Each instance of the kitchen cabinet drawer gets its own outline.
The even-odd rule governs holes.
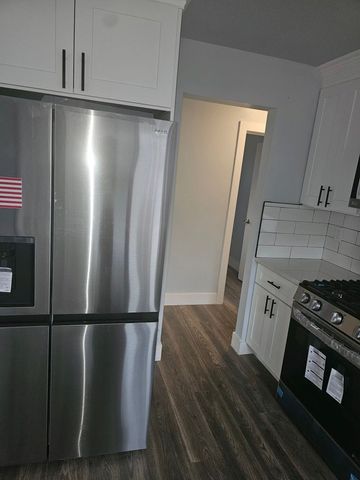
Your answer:
[[[262,265],[258,265],[257,270],[256,278],[256,282],[263,287],[270,293],[274,296],[281,300],[286,304],[290,306],[292,305],[293,298],[297,289],[297,285],[290,282],[281,276],[273,272]]]

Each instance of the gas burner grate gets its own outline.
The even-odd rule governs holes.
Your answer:
[[[360,318],[360,280],[335,280],[333,281],[319,280],[313,281],[303,281],[300,285],[315,294],[322,299],[353,315],[358,318]]]

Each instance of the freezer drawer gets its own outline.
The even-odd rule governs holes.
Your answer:
[[[49,326],[36,326],[26,327],[21,326],[17,327],[0,327],[0,465],[7,465],[45,461],[47,456],[47,406],[48,384],[48,348]]]
[[[50,411],[50,442],[49,459],[55,460],[142,449],[146,447],[147,432],[152,385],[155,343],[157,323],[137,323],[78,325],[57,325],[53,326],[52,341]]]

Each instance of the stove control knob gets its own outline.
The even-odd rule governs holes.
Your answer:
[[[334,312],[331,317],[330,320],[331,323],[337,325],[341,324],[343,321],[343,316],[342,314],[338,312]]]
[[[310,299],[310,295],[308,293],[304,292],[304,294],[303,292],[300,298],[300,303],[305,304],[309,303]]]
[[[321,310],[322,306],[322,303],[318,300],[314,299],[316,300],[313,300],[310,306],[311,310],[316,311],[316,312]]]

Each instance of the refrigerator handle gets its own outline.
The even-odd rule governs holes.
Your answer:
[[[81,91],[84,91],[85,89],[85,52],[82,52],[81,55]]]
[[[64,49],[62,49],[62,88],[66,89],[66,50]]]

